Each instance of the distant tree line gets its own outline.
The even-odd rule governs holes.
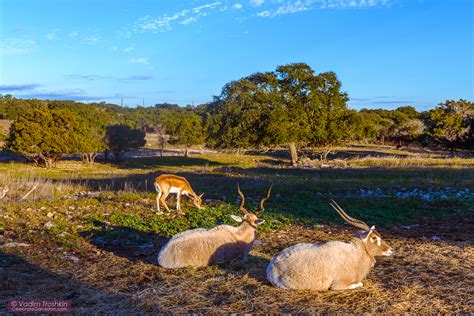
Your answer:
[[[312,148],[324,161],[335,147],[349,142],[378,143],[384,144],[390,142],[398,147],[407,146],[415,142],[423,146],[436,146],[448,149],[454,154],[457,149],[474,149],[474,103],[466,100],[446,100],[431,111],[419,112],[412,106],[399,107],[395,110],[352,110],[347,107],[348,95],[341,90],[341,84],[334,72],[316,73],[306,64],[297,63],[277,67],[274,72],[258,73],[225,84],[220,95],[211,102],[194,107],[166,103],[148,107],[127,108],[102,102],[87,104],[71,101],[47,101],[31,99],[18,99],[8,95],[0,97],[0,119],[14,120],[9,133],[0,137],[6,140],[6,148],[23,155],[42,166],[51,167],[65,154],[79,154],[85,163],[93,163],[99,153],[112,154],[115,159],[121,160],[127,150],[145,145],[145,132],[152,131],[158,135],[157,144],[163,149],[167,143],[184,145],[186,157],[190,146],[205,144],[211,148],[236,149],[287,147],[293,164],[298,160],[298,148]]]

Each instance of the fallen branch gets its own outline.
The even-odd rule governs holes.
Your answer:
[[[20,200],[24,200],[25,199],[37,188],[39,184],[38,183],[34,185],[31,190],[27,192]]]
[[[6,187],[4,189],[3,187],[2,193],[0,195],[0,199],[3,199],[7,193],[8,191],[9,193],[9,189],[10,188]]]

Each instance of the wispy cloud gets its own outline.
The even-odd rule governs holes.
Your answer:
[[[19,55],[27,54],[38,50],[39,46],[35,41],[27,39],[13,38],[9,38],[0,40],[0,56]]]
[[[176,24],[186,25],[197,21],[199,17],[207,16],[211,10],[216,10],[223,2],[217,1],[215,2],[209,3],[202,5],[185,9],[169,14],[167,13],[157,17],[154,17],[147,15],[139,19],[131,26],[126,27],[118,33],[123,37],[131,37],[134,33],[145,32],[164,32],[172,30]]]
[[[125,81],[139,81],[152,80],[154,77],[151,75],[132,75],[124,77],[120,77],[108,76],[92,74],[72,74],[68,75],[65,75],[66,79],[79,80],[91,81],[100,80],[105,80],[110,79],[115,80],[120,82]]]
[[[0,92],[6,92],[25,91],[29,91],[43,86],[39,84],[15,84],[13,85],[0,85]]]
[[[132,75],[127,77],[119,78],[119,81],[143,81],[152,80],[154,77],[151,75]]]
[[[140,57],[138,58],[131,58],[130,61],[132,63],[145,64],[149,64],[148,60],[149,59],[144,57]]]
[[[112,77],[107,76],[97,75],[90,75],[76,74],[72,74],[66,76],[67,79],[80,80],[85,80],[90,81],[106,79],[110,79]]]
[[[278,5],[275,7],[271,7],[257,13],[256,15],[260,17],[275,17],[275,16],[291,14],[317,9],[334,9],[353,8],[382,7],[387,7],[393,5],[393,0],[305,0],[307,1],[298,0],[296,1],[289,1],[282,5]],[[255,2],[254,7],[261,0],[254,0],[251,2]],[[276,2],[280,4],[280,1]]]
[[[47,34],[46,37],[49,41],[59,40],[58,29],[54,29],[54,30]]]
[[[135,44],[133,44],[127,47],[122,50],[123,52],[128,53],[134,50],[135,50],[136,46],[135,48]]]
[[[264,4],[265,1],[263,0],[252,0],[249,2],[251,6],[256,7],[258,7]]]
[[[358,102],[368,105],[372,104],[373,105],[404,105],[411,104],[415,103],[415,102],[412,97],[396,96],[392,96],[388,95],[386,96],[363,97],[359,97],[351,98],[350,101],[355,102],[353,101]]]
[[[236,3],[231,7],[234,9],[242,9],[243,7],[244,6],[240,3]]]
[[[125,95],[120,93],[116,93],[111,95],[91,95],[86,91],[82,89],[59,89],[61,90],[46,91],[40,91],[16,95],[16,97],[25,98],[45,99],[52,100],[62,100],[85,101],[97,101],[115,99],[123,98],[124,99],[137,98],[134,96]]]
[[[71,32],[67,35],[71,38],[76,39],[79,35],[80,34],[76,31],[73,31]]]
[[[197,20],[195,17],[190,17],[188,18],[187,18],[184,20],[179,23],[185,25],[198,21]]]
[[[90,35],[92,36],[85,36],[83,39],[84,42],[89,45],[94,45],[98,43],[101,39],[100,37],[95,35]]]

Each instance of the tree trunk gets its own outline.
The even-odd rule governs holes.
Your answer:
[[[289,150],[291,159],[291,163],[293,166],[296,165],[297,161],[298,161],[298,157],[297,150],[296,146],[294,142],[290,142],[292,143],[289,143]]]
[[[189,149],[187,146],[184,153],[184,157],[187,158],[189,157]]]

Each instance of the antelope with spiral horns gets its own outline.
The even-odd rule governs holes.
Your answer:
[[[245,261],[249,253],[252,249],[256,235],[256,227],[265,221],[258,218],[258,214],[264,211],[264,202],[270,197],[271,187],[270,187],[266,196],[261,199],[259,209],[253,213],[248,212],[243,206],[246,201],[238,185],[238,193],[241,198],[240,210],[244,213],[243,217],[232,215],[231,216],[235,221],[243,223],[239,226],[235,227],[228,225],[220,225],[209,230],[200,228],[186,231],[173,236],[162,248],[158,256],[158,264],[163,267],[169,269],[186,267],[190,266],[195,267],[200,267],[210,265],[219,262],[223,262],[242,257]]]
[[[287,289],[339,290],[354,289],[364,286],[362,282],[376,262],[375,256],[388,256],[392,255],[392,250],[381,238],[380,234],[376,231],[374,226],[370,227],[362,221],[351,217],[332,199],[331,205],[342,218],[348,223],[363,230],[356,233],[351,242],[332,241],[324,244],[297,244],[285,249],[272,259],[267,268],[267,279],[275,286]]]
[[[194,192],[189,183],[184,177],[177,176],[172,174],[162,174],[155,179],[154,183],[157,194],[156,200],[158,212],[160,212],[160,202],[168,213],[170,210],[166,203],[166,199],[168,195],[173,193],[177,194],[176,203],[176,210],[179,211],[181,210],[181,195],[185,195],[192,199],[194,205],[199,209],[203,209],[202,204],[202,197],[204,193],[198,195]]]

